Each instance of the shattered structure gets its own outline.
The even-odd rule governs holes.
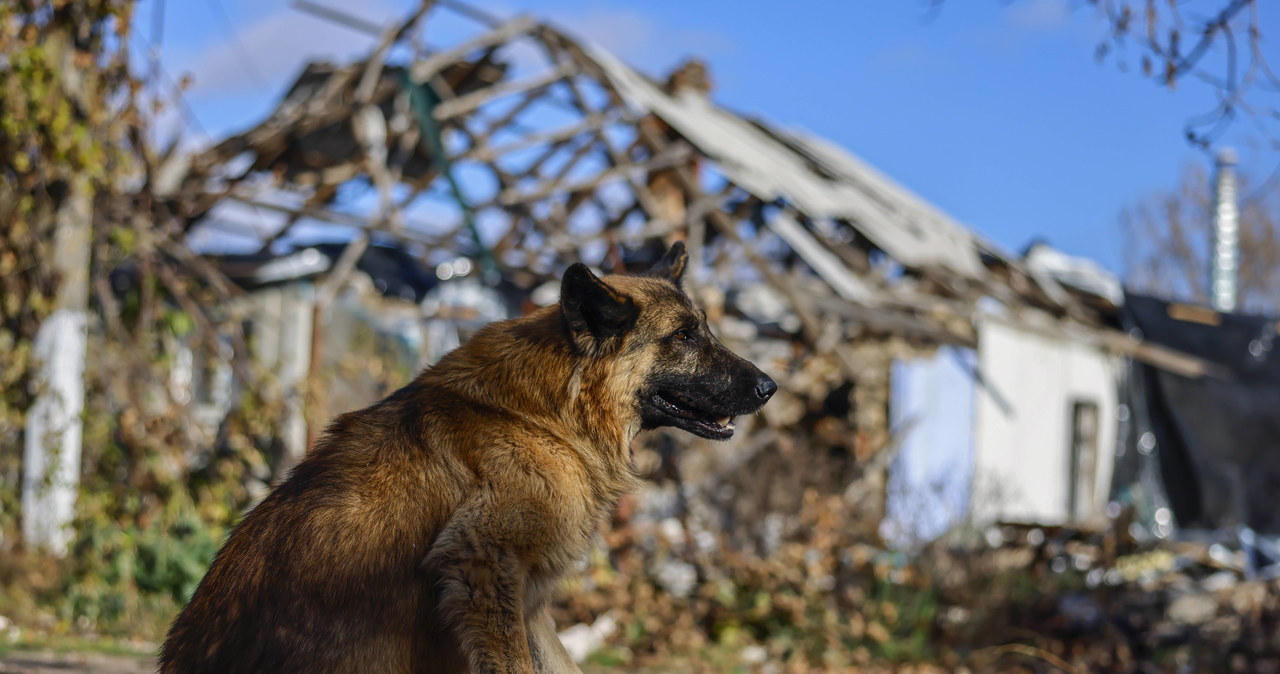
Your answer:
[[[879,510],[891,442],[886,413],[891,359],[944,344],[975,346],[975,306],[992,297],[1031,329],[1076,334],[1082,340],[1191,376],[1203,372],[1203,362],[1132,340],[1116,329],[1109,299],[1057,279],[1010,256],[846,151],[816,136],[734,113],[712,102],[706,66],[691,61],[661,83],[550,25],[525,17],[500,22],[468,9],[481,28],[473,38],[431,53],[416,45],[413,34],[434,13],[459,6],[427,0],[400,25],[390,27],[368,58],[348,65],[311,64],[266,121],[196,156],[172,193],[201,194],[181,208],[193,248],[215,235],[246,240],[266,254],[320,239],[348,241],[316,291],[316,316],[320,318],[371,244],[394,243],[422,259],[427,269],[465,253],[489,280],[532,296],[574,260],[608,271],[643,270],[672,240],[687,240],[691,255],[688,290],[703,303],[721,337],[778,378],[782,392],[757,420],[768,428],[749,429],[729,448],[707,446],[681,463],[684,479],[700,481],[709,493],[758,495],[733,509],[748,523],[812,486],[866,500],[869,517]],[[699,441],[658,437],[641,455],[660,473],[672,444]]]

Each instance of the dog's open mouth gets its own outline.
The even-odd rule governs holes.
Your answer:
[[[712,439],[726,439],[732,437],[735,428],[733,418],[702,409],[696,402],[681,394],[673,391],[661,391],[653,395],[652,402],[656,408],[667,415],[685,422],[676,424],[696,434]]]

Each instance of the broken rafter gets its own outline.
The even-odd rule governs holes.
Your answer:
[[[316,299],[315,308],[318,313],[324,311],[342,290],[360,258],[364,253],[371,241],[370,230],[366,229],[360,231],[346,246],[328,276],[319,285],[316,292]]]
[[[557,143],[563,141],[571,141],[583,134],[592,131],[599,131],[616,117],[608,112],[589,116],[581,121],[551,130],[532,133],[497,146],[481,145],[469,149],[458,156],[455,160],[473,160],[482,162],[493,161],[505,155],[549,143]]]
[[[564,162],[544,183],[550,185],[562,183],[567,177],[579,164],[585,158],[597,147],[600,139],[598,133],[592,137],[588,137],[581,141],[579,147],[573,150]]]
[[[562,66],[545,73],[524,79],[484,88],[480,90],[442,103],[435,107],[435,120],[443,122],[475,110],[495,100],[520,93],[540,91],[573,74],[573,69]]]
[[[295,208],[230,193],[226,198],[247,205],[286,214],[300,218],[312,218],[338,225],[351,227],[359,229],[380,231],[409,242],[421,243],[430,246],[439,246],[447,238],[430,236],[408,226],[393,232],[383,229],[382,224],[364,217],[319,207],[311,207]]]
[[[852,243],[842,242],[833,238],[831,230],[825,231],[817,227],[811,227],[830,250],[851,270],[860,274],[868,274],[871,270],[871,265],[867,249],[858,246]],[[834,228],[846,227],[864,240],[855,228],[846,220],[835,219],[830,221]],[[804,214],[799,212],[791,203],[785,203],[780,205],[795,217],[802,220],[807,219]]]
[[[573,64],[581,71],[590,62],[578,45],[559,33],[547,27],[542,27],[537,34],[538,39],[553,53],[565,60],[565,65]],[[636,199],[650,219],[662,218],[663,211],[652,194],[646,181],[634,177],[630,183]],[[589,115],[593,112],[577,82],[570,78],[567,82],[575,107],[584,115]],[[614,166],[629,164],[628,153],[622,151],[614,145],[607,135],[602,133],[601,140]],[[626,111],[625,105],[616,105],[622,100],[610,86],[605,88],[615,100],[615,110]],[[607,80],[601,80],[602,84]]]
[[[863,279],[852,273],[829,248],[821,244],[817,238],[794,217],[783,209],[764,219],[764,224],[790,246],[805,263],[843,299],[869,306],[876,304],[879,293]]]
[[[454,62],[460,61],[473,50],[504,44],[532,30],[537,24],[535,20],[528,16],[519,16],[491,31],[450,49],[436,53],[410,67],[410,74],[414,82],[420,83],[428,81]]]
[[[788,299],[801,322],[803,331],[812,343],[816,343],[822,332],[822,324],[811,310],[801,294],[741,237],[729,215],[717,207],[707,214],[707,218],[720,233],[738,245],[757,268]],[[613,104],[618,109],[627,109],[626,102],[601,68],[583,53],[580,46],[565,36],[550,29],[540,30],[540,37],[553,47],[558,45],[566,54],[586,72],[593,72]],[[677,170],[673,172],[683,191],[696,200],[704,196],[695,178],[687,165],[672,164]],[[671,143],[641,124],[635,124],[641,141],[661,157]],[[856,369],[842,354],[837,353],[839,362],[851,375],[856,374]],[[653,215],[660,211],[654,210],[649,213]],[[581,93],[575,92],[581,101]],[[638,187],[637,195],[642,193]]]
[[[1090,338],[1110,350],[1136,359],[1163,370],[1189,378],[1209,376],[1225,380],[1232,379],[1228,369],[1206,360],[1156,344],[1142,341],[1135,341],[1128,335],[1118,331],[1107,329],[1090,330],[1081,326],[1079,332],[1092,334],[1085,338]]]
[[[816,345],[822,340],[824,324],[815,312],[806,295],[795,287],[791,280],[782,275],[740,235],[730,214],[719,208],[710,211],[705,218],[726,238],[738,246],[769,282],[783,294],[800,320],[803,334],[810,345]],[[584,71],[594,73],[615,107],[626,110],[627,103],[602,68],[583,53],[581,47],[568,38],[548,29],[544,34],[553,37]],[[689,198],[696,200],[704,195],[689,166],[681,165],[673,172],[681,188]],[[670,142],[642,124],[637,123],[638,141],[655,153],[668,146]],[[831,350],[847,374],[856,378],[857,368],[839,348]],[[643,192],[637,188],[637,196]]]
[[[1126,333],[1107,328],[1093,328],[1074,321],[1043,320],[1044,314],[1039,314],[1040,320],[1035,316],[1012,316],[986,315],[985,319],[1052,339],[1075,339],[1101,347],[1109,351],[1141,361],[1159,369],[1188,378],[1198,378],[1208,376],[1229,381],[1232,377],[1231,372],[1221,365],[1160,345],[1134,339]]]
[[[309,0],[293,0],[292,4],[294,8],[311,14],[315,16],[369,35],[378,36],[383,33],[384,26],[365,20],[355,15]]]
[[[533,215],[526,205],[517,205],[508,208],[509,212],[514,216],[509,229],[494,245],[490,246],[491,254],[495,264],[501,264],[503,255],[518,228],[518,219],[527,219],[533,222]],[[515,176],[499,167],[495,160],[482,160],[481,163],[491,171],[499,185],[500,190],[515,189],[517,182]],[[476,148],[480,144],[464,123],[456,125],[457,131],[465,136],[471,148]],[[478,211],[485,207],[481,206],[474,209]]]
[[[495,15],[491,14],[469,4],[455,0],[440,0],[440,6],[448,9],[461,16],[465,17],[493,28],[501,25],[502,21]]]
[[[377,86],[383,76],[383,67],[388,53],[394,44],[403,39],[418,22],[434,5],[434,0],[421,0],[418,8],[404,21],[398,26],[389,27],[383,34],[379,44],[366,61],[364,71],[357,87],[355,99],[358,104],[365,105],[370,102]]]
[[[500,117],[487,124],[487,128],[480,133],[479,137],[486,140],[503,129],[510,127],[518,132],[525,133],[530,132],[521,130],[515,122],[516,118],[522,114],[534,103],[540,100],[541,91],[531,91],[524,95],[520,102],[513,106]]]
[[[688,229],[687,240],[691,259],[700,261],[701,236],[695,237],[695,229],[702,226],[710,212],[719,209],[722,201],[731,190],[727,187],[717,193],[704,195],[690,205],[686,212],[685,223],[673,223],[658,217],[646,217],[647,222],[639,231],[620,237],[626,241],[643,241],[665,237],[684,228]],[[607,223],[604,229],[608,231],[622,223],[627,217],[636,212],[644,215],[643,208],[637,201],[630,206],[624,209]]]
[[[947,321],[917,315],[910,312],[879,307],[868,307],[846,301],[833,295],[807,294],[815,307],[828,314],[840,317],[855,326],[868,328],[872,330],[909,338],[917,338],[932,342],[976,348],[976,336],[971,329],[962,334],[947,328]],[[965,325],[971,325],[966,318]]]
[[[534,175],[540,173],[542,166],[573,140],[572,138],[555,141],[549,144],[531,161],[518,172],[524,175]]]
[[[646,162],[616,166],[589,179],[568,183],[562,183],[558,181],[548,181],[541,183],[533,190],[526,192],[521,192],[515,188],[502,191],[493,203],[502,206],[509,206],[522,203],[530,203],[542,200],[558,193],[570,193],[594,188],[620,178],[625,178],[639,172],[647,172],[655,169],[676,166],[690,156],[690,150],[685,147],[676,147],[658,154]]]

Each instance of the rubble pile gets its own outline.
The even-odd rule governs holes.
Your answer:
[[[986,549],[935,554],[931,560],[942,603],[974,607],[970,626],[939,622],[939,641],[959,651],[971,648],[970,660],[988,649],[1012,642],[1028,644],[1070,665],[1076,671],[1189,672],[1280,672],[1280,584],[1272,580],[1245,580],[1251,573],[1246,551],[1234,550],[1220,542],[1152,541],[1140,544],[1129,536],[1122,520],[1096,530],[1008,526],[988,531]],[[1039,596],[1016,596],[1018,590],[992,591],[974,578],[1018,578],[1036,588]],[[1057,671],[1051,657],[1039,671]]]
[[[610,533],[556,612],[558,622],[581,634],[594,628],[590,662],[685,671],[819,672],[860,671],[947,672],[1280,672],[1280,581],[1247,580],[1243,554],[1218,544],[1135,541],[1118,522],[1096,530],[1008,525],[973,534],[967,544],[940,542],[911,559],[845,527],[851,509],[845,499],[809,490],[796,520],[782,528],[774,555],[763,557],[735,550],[725,537],[677,520],[635,521]]]

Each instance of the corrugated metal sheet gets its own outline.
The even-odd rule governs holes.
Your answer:
[[[962,226],[840,148],[810,135],[755,123],[723,108],[696,94],[670,96],[634,70],[603,49],[588,47],[587,54],[597,63],[628,104],[659,116],[704,154],[714,160],[730,180],[765,201],[784,198],[809,217],[848,219],[863,235],[905,267],[943,267],[971,279],[984,276],[979,251],[991,248]]]

